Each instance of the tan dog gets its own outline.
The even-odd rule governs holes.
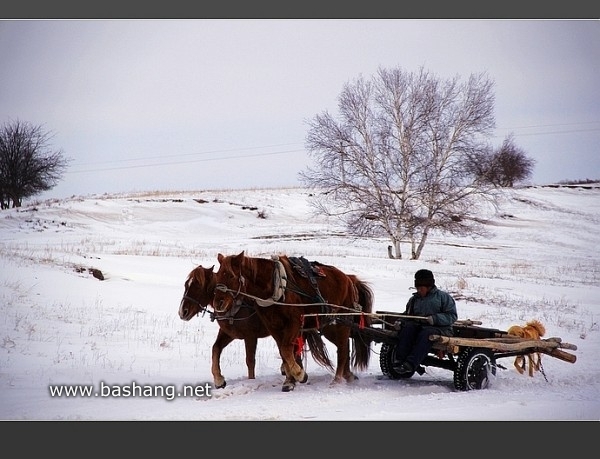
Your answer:
[[[524,326],[515,325],[510,327],[506,332],[510,335],[528,339],[537,340],[544,336],[546,331],[544,325],[537,320],[530,321]],[[529,366],[528,373],[531,378],[533,376],[534,371],[541,371],[541,355],[538,351],[527,355]],[[520,374],[523,374],[525,370],[525,356],[521,355],[515,358],[514,365],[517,370]]]

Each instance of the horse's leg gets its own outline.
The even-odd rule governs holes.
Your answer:
[[[353,381],[357,378],[350,369],[350,349],[349,344],[350,336],[350,332],[345,330],[340,330],[337,336],[337,367],[333,383],[341,382],[343,379],[349,382]]]
[[[297,363],[293,350],[295,345],[286,345],[280,353],[285,363],[284,367],[286,374],[286,378],[282,387],[282,391],[287,392],[294,389],[296,382],[305,383],[308,381],[308,375],[300,364]]]
[[[298,344],[294,344],[294,354],[296,362],[302,369],[303,367],[302,352],[302,346],[301,348]],[[284,362],[282,362],[280,366],[281,375],[286,376],[286,367]]]
[[[350,349],[349,345],[350,337],[350,329],[347,330],[339,325],[328,325],[323,328],[323,333],[326,338],[336,346],[337,350],[337,363],[334,377],[331,384],[336,384],[345,380],[349,382],[357,379],[356,377],[350,368]]]
[[[281,390],[284,392],[292,391],[295,387],[296,382],[306,383],[309,377],[301,365],[296,360],[295,353],[298,341],[296,338],[300,335],[301,322],[299,318],[295,316],[296,312],[277,309],[264,308],[259,310],[261,320],[265,323],[269,332],[276,343],[282,360],[282,368],[285,372],[285,380]],[[283,326],[279,315],[288,313],[288,319],[283,323],[292,323],[289,327]]]
[[[296,362],[301,368],[304,368],[302,358],[303,348],[299,341],[297,339],[294,345],[294,354]]]
[[[294,340],[286,339],[285,335],[281,336],[273,336],[276,340],[283,363],[283,367],[286,377],[282,387],[282,392],[287,392],[292,391],[295,387],[296,382],[306,383],[308,379],[308,375],[303,368],[296,360],[295,353],[296,345],[294,344]]]
[[[345,349],[344,354],[345,360],[343,377],[347,382],[351,382],[356,380],[359,378],[351,371],[350,364],[350,343],[351,339],[350,337],[351,331],[349,330],[345,333],[344,344]]]
[[[224,332],[220,329],[219,329],[217,337],[212,347],[212,359],[211,370],[213,377],[215,388],[224,388],[226,385],[226,381],[224,377],[221,372],[220,363],[220,357],[223,350],[227,345],[233,341],[233,338]]]
[[[304,368],[303,365],[302,356],[303,348],[298,340],[296,340],[294,344],[294,355],[296,363],[302,368]],[[282,376],[286,376],[285,367],[285,365],[283,361],[280,368]]]
[[[246,363],[248,371],[248,379],[255,379],[255,358],[258,338],[254,337],[252,338],[246,338],[244,339],[246,355]]]

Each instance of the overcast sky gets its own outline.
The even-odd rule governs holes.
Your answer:
[[[269,19],[177,19],[171,20],[0,20],[0,123],[18,120],[40,125],[54,134],[52,145],[72,161],[61,182],[43,197],[60,197],[122,191],[176,190],[300,185],[297,174],[310,163],[305,148],[307,121],[324,111],[337,113],[337,99],[344,85],[360,76],[370,78],[381,67],[416,71],[421,66],[444,79],[458,75],[465,81],[470,74],[484,72],[495,82],[495,108],[496,128],[492,142],[499,146],[507,135],[514,134],[515,143],[536,161],[532,182],[536,184],[600,178],[600,20],[549,20]]]

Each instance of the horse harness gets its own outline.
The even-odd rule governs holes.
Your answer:
[[[236,321],[241,321],[250,319],[256,312],[255,308],[251,305],[247,303],[242,301],[243,302],[235,302],[235,303],[231,310],[226,311],[223,315],[219,316],[214,311],[210,313],[210,318],[211,322],[216,321],[214,320],[220,321],[227,320],[231,326]],[[245,317],[236,317],[242,308],[248,309],[252,310],[252,313]]]
[[[321,295],[316,278],[319,277],[326,277],[318,262],[309,262],[305,257],[301,256],[302,257],[290,257],[288,258],[291,263],[293,268],[304,278],[308,278],[316,294],[314,298],[316,302],[327,303],[325,299]],[[303,294],[302,292],[297,292]]]
[[[235,300],[236,298],[234,310],[237,312],[241,306],[245,304],[239,297],[241,295],[248,297],[254,300],[258,307],[268,307],[277,304],[286,304],[278,302],[284,297],[286,290],[292,291],[302,296],[311,299],[309,303],[295,305],[300,306],[320,305],[322,313],[326,316],[325,323],[320,324],[319,328],[337,320],[329,314],[332,306],[324,299],[321,293],[317,282],[318,278],[326,277],[325,273],[321,267],[321,263],[308,261],[305,257],[287,257],[294,270],[298,272],[300,276],[308,279],[314,291],[314,296],[296,286],[291,286],[285,268],[277,255],[273,255],[270,259],[274,262],[273,279],[273,293],[270,298],[264,299],[242,292],[242,287],[246,281],[245,277],[240,274],[239,279],[239,285],[237,290],[230,289],[225,284],[217,284],[216,289],[220,291],[230,293]],[[356,307],[357,305],[360,311],[360,306],[357,302]]]

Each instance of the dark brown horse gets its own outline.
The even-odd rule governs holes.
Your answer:
[[[306,372],[294,359],[294,345],[304,332],[313,358],[320,364],[335,371],[333,382],[352,381],[357,378],[350,368],[350,363],[356,369],[367,369],[369,361],[371,343],[354,330],[352,326],[369,326],[372,313],[373,295],[369,286],[355,276],[346,274],[336,267],[318,264],[316,275],[312,270],[315,265],[302,258],[304,267],[298,265],[298,259],[281,256],[270,259],[249,257],[242,252],[234,256],[217,255],[220,267],[216,275],[216,286],[213,307],[220,313],[225,313],[233,308],[238,301],[255,301],[256,311],[277,343],[284,366],[286,377],[281,391],[287,392],[294,389],[296,382],[305,383],[308,379]],[[337,346],[337,364],[334,370],[321,334]],[[353,347],[351,355],[351,340]]]
[[[211,369],[215,388],[222,388],[226,387],[226,381],[221,371],[220,358],[224,348],[235,339],[243,339],[245,345],[247,373],[248,379],[255,379],[255,359],[258,339],[270,336],[269,331],[262,322],[250,302],[242,302],[230,310],[224,313],[209,312],[211,320],[216,320],[219,326],[217,337],[212,347],[212,356]],[[190,272],[184,284],[184,294],[179,306],[179,317],[185,321],[189,321],[198,314],[208,312],[208,307],[212,305],[216,280],[213,266],[209,268],[198,266]],[[295,356],[297,363],[302,367],[302,347],[295,347]]]

